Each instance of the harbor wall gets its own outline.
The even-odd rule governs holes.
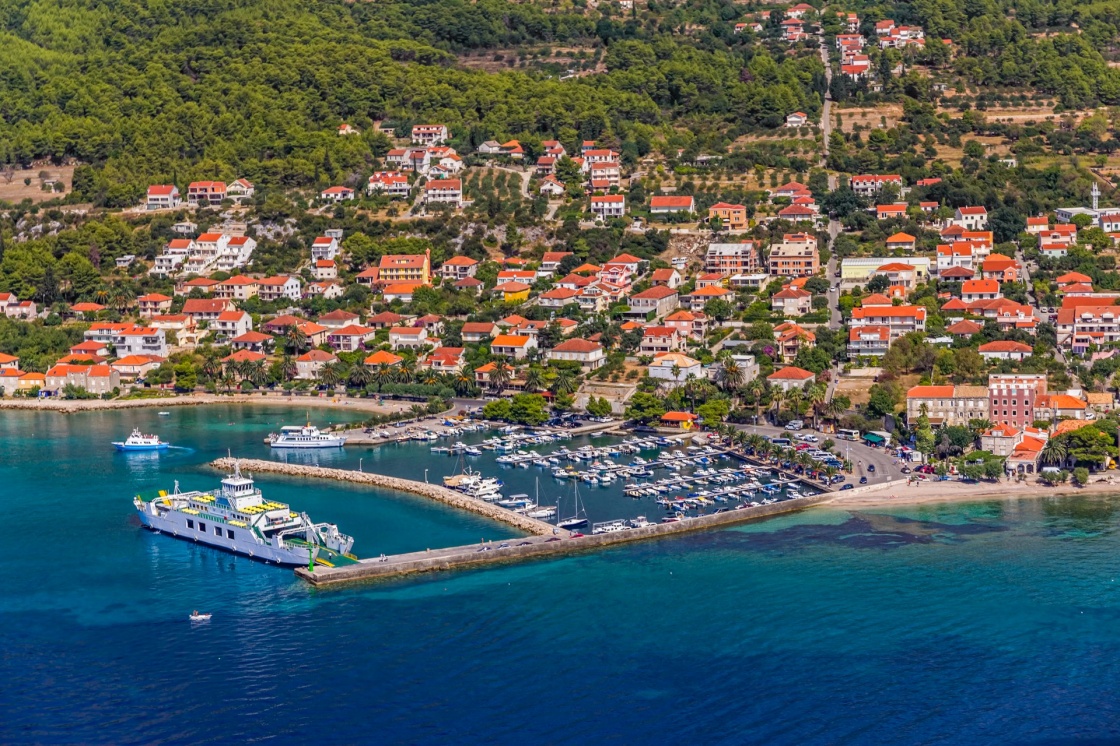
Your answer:
[[[282,463],[268,460],[220,458],[210,463],[213,468],[225,471],[232,471],[234,462],[238,462],[243,472],[283,474],[287,476],[336,480],[368,485],[418,495],[507,524],[531,534],[552,535],[554,527],[550,524],[511,511],[439,485],[394,477],[381,474],[340,469]]]
[[[353,565],[333,568],[316,567],[313,572],[305,568],[297,568],[294,573],[315,586],[327,586],[345,583],[383,579],[427,572],[471,569],[511,562],[550,558],[638,541],[657,539],[690,532],[712,529],[802,510],[835,499],[833,492],[822,494],[686,519],[679,522],[654,524],[646,527],[610,533],[584,536],[572,539],[565,536],[559,542],[535,539],[524,545],[510,543],[509,547],[480,551],[480,545],[471,545],[443,550],[390,557],[383,561],[365,560]]]

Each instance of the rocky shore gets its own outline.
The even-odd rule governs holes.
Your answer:
[[[366,472],[283,463],[265,460],[220,458],[210,463],[213,468],[225,471],[232,471],[234,461],[238,461],[242,471],[258,473],[272,473],[305,478],[330,479],[374,486],[418,495],[507,524],[527,533],[542,535],[552,535],[554,527],[550,524],[524,516],[439,485]]]

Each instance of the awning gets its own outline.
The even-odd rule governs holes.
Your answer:
[[[863,436],[863,440],[873,444],[880,444],[885,442],[884,438],[874,433],[868,433]]]

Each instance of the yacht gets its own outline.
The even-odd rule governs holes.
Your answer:
[[[139,429],[134,429],[128,438],[122,442],[111,442],[120,451],[147,451],[164,450],[169,447],[169,443],[160,440],[159,435],[143,435]]]
[[[316,562],[330,566],[355,559],[349,553],[355,539],[339,532],[335,524],[315,523],[305,514],[292,511],[287,504],[266,500],[251,478],[243,476],[236,461],[232,472],[221,481],[221,490],[180,492],[178,482],[170,494],[163,490],[151,497],[135,496],[133,502],[143,526],[154,531],[257,559],[284,565],[306,566]]]
[[[347,437],[323,433],[309,423],[303,426],[283,426],[279,434],[270,434],[268,440],[272,448],[299,448],[303,449],[316,448],[335,448],[342,447],[345,443]]]

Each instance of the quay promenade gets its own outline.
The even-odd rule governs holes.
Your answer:
[[[235,462],[239,463],[241,471],[248,473],[272,473],[293,476],[336,480],[370,485],[418,495],[431,499],[499,521],[531,534],[551,535],[554,527],[550,524],[511,511],[439,485],[394,477],[381,474],[253,459],[238,459],[223,457],[211,462],[210,466],[218,470],[231,471]]]

